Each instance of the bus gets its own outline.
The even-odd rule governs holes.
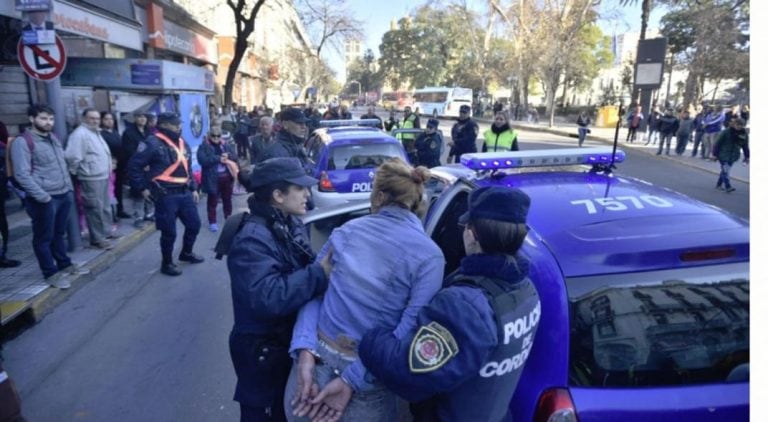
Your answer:
[[[411,92],[407,91],[391,91],[389,92],[383,92],[381,98],[381,106],[386,109],[389,110],[393,108],[397,111],[402,111],[405,106],[413,106],[413,97]]]
[[[459,110],[460,106],[465,105],[470,106],[470,116],[473,96],[473,92],[471,88],[452,87],[427,87],[418,89],[414,93],[414,107],[419,109],[420,114],[435,117],[459,117]]]

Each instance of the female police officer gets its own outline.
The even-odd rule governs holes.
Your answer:
[[[367,369],[381,382],[397,394],[411,402],[426,401],[414,407],[416,420],[465,421],[499,421],[508,419],[508,406],[533,343],[541,309],[537,291],[528,277],[528,262],[517,253],[527,233],[525,222],[530,200],[522,191],[504,187],[483,187],[472,192],[469,198],[469,211],[458,220],[464,225],[463,239],[466,257],[462,259],[460,268],[446,278],[445,286],[419,314],[417,327],[399,339],[388,329],[376,328],[367,332],[358,346],[359,357]]]
[[[303,305],[326,290],[330,268],[330,256],[316,264],[303,225],[297,217],[306,213],[306,204],[309,197],[308,187],[318,182],[306,174],[297,158],[280,157],[266,160],[255,165],[249,179],[248,188],[253,194],[248,201],[250,214],[233,240],[227,262],[231,283],[234,311],[234,326],[230,336],[230,353],[238,380],[234,399],[241,404],[241,421],[284,421],[282,402],[283,394],[291,365],[288,349],[297,312]]]

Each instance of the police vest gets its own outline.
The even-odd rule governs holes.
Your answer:
[[[415,114],[411,114],[403,120],[402,129],[413,129],[415,125],[415,121],[417,117]],[[403,133],[398,135],[399,139],[404,140],[412,140],[415,138],[415,134],[411,133]]]
[[[504,151],[508,151],[512,150],[513,145],[517,137],[517,133],[514,129],[507,130],[499,134],[495,134],[490,127],[484,134],[486,148],[488,152]]]
[[[498,346],[491,354],[487,362],[482,365],[477,376],[463,384],[456,390],[448,394],[448,399],[440,401],[440,416],[459,421],[500,421],[508,419],[509,403],[517,385],[533,343],[540,318],[541,308],[538,293],[528,277],[512,286],[512,290],[504,290],[510,287],[506,281],[483,277],[463,276],[457,283],[482,288],[493,310],[496,322],[498,335]]]
[[[159,175],[154,177],[152,180],[157,181],[161,181],[169,183],[186,184],[189,180],[189,168],[186,153],[184,139],[180,138],[178,147],[172,140],[162,133],[159,132],[154,135],[167,144],[169,148],[176,152],[176,161],[168,167]],[[173,174],[180,165],[183,166],[186,176],[182,177],[173,176]]]

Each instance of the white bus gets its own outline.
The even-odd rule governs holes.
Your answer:
[[[470,114],[471,116],[472,97],[473,93],[472,89],[468,88],[455,87],[451,88],[447,87],[427,87],[415,90],[413,95],[414,101],[414,112],[417,107],[420,114],[427,116],[446,117],[458,117],[460,105],[465,105],[470,106]]]

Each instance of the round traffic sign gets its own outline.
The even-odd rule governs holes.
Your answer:
[[[17,51],[20,63],[23,69],[30,77],[44,81],[49,81],[59,76],[63,71],[66,65],[66,54],[63,43],[60,37],[56,35],[54,44],[27,45],[22,43],[21,38],[17,46]]]

